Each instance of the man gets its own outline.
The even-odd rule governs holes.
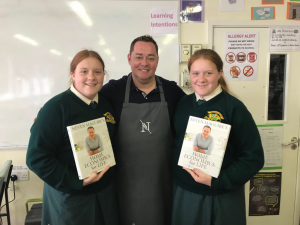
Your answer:
[[[193,150],[205,154],[210,155],[212,150],[213,144],[213,138],[214,137],[210,136],[211,131],[211,127],[207,125],[206,125],[203,127],[202,134],[200,133],[196,134],[193,141]]]
[[[88,152],[89,156],[100,152],[100,136],[97,134],[95,134],[95,131],[93,127],[88,127],[87,132],[89,136],[85,138],[85,147]]]
[[[171,167],[171,149],[173,142],[172,127],[172,121],[177,101],[186,94],[173,82],[166,80],[161,77],[154,75],[158,64],[158,46],[151,36],[146,36],[137,37],[131,44],[130,51],[127,57],[132,72],[128,76],[124,76],[118,80],[112,80],[101,88],[100,94],[108,99],[114,109],[118,128],[114,146],[117,165],[117,185],[121,223],[125,225],[140,224],[145,225],[149,224],[162,225],[166,225],[171,223],[172,196]]]

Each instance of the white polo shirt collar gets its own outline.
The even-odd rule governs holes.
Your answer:
[[[202,99],[195,91],[196,98],[196,102],[199,100],[203,100],[208,101],[216,96],[222,92],[222,89],[220,85],[218,85],[216,89],[210,94],[206,96],[205,95]]]
[[[74,94],[88,105],[92,104],[90,103],[94,101],[94,102],[98,103],[98,92],[96,95],[93,99],[93,100],[88,99],[88,98],[83,95],[78,91],[77,91],[73,85],[73,83],[70,88],[70,89]]]

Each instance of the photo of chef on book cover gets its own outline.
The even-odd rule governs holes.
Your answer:
[[[217,178],[220,172],[228,140],[231,127],[230,125],[218,122],[208,120],[191,116],[190,116],[186,130],[184,139],[179,160],[178,165],[191,169],[196,168],[200,170],[205,173]]]
[[[79,178],[81,180],[89,177],[92,172],[96,170],[98,172],[102,171],[106,167],[116,165],[115,160],[107,126],[106,121],[104,117],[98,119],[92,120],[82,123],[70,126],[67,127],[69,137],[71,144]]]

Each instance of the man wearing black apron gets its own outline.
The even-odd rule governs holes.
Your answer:
[[[171,150],[173,142],[171,123],[176,105],[177,101],[185,94],[175,83],[154,75],[158,62],[158,48],[156,42],[149,36],[143,36],[133,40],[128,57],[128,61],[132,71],[128,76],[125,76],[119,80],[112,80],[102,88],[100,94],[106,97],[112,105],[115,111],[118,128],[114,146],[117,166],[117,184],[119,204],[119,211],[122,225],[167,225],[171,223],[172,196],[171,165]]]

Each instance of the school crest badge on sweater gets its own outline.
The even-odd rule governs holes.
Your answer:
[[[109,123],[115,124],[116,123],[114,119],[114,118],[110,112],[105,112],[107,113],[103,114],[106,118],[106,122],[111,122]]]
[[[224,119],[223,115],[220,113],[220,112],[216,111],[208,111],[207,113],[209,114],[203,118],[205,119],[217,122],[221,122],[223,118]]]

